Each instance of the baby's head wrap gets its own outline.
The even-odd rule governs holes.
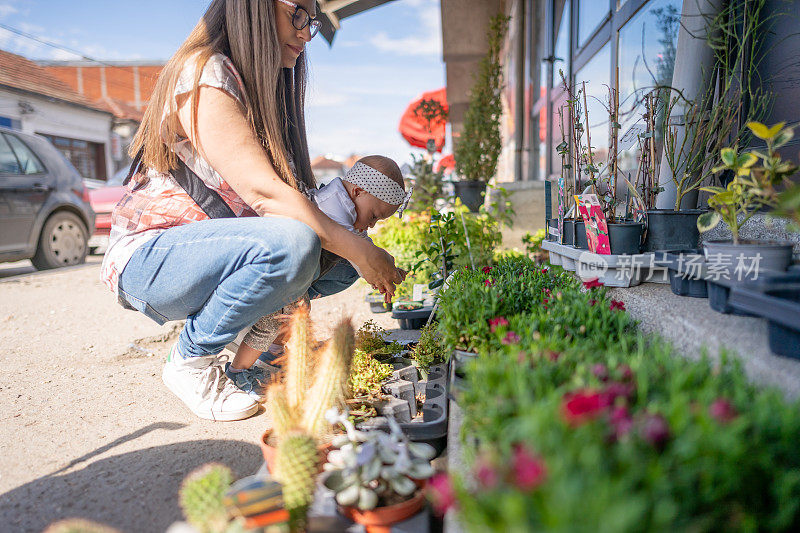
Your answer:
[[[400,206],[398,212],[400,217],[407,206],[412,194],[413,186],[406,192],[399,184],[384,174],[368,165],[357,161],[354,166],[345,174],[344,180],[354,185],[359,187],[377,198],[391,205]]]

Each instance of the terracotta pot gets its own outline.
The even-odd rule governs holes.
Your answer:
[[[390,533],[392,525],[403,521],[417,514],[425,506],[425,498],[423,490],[418,490],[411,499],[405,501],[394,505],[384,507],[380,507],[367,511],[361,511],[354,507],[349,507],[339,506],[340,511],[344,516],[365,527],[367,533]]]
[[[268,472],[272,475],[276,463],[277,449],[276,447],[269,443],[272,432],[269,428],[261,437],[259,442],[266,464]],[[318,444],[317,449],[319,454],[318,467],[320,474],[323,470],[323,466],[327,460],[327,455],[332,449],[332,443],[327,443],[325,444]]]

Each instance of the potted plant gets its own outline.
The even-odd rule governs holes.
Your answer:
[[[430,462],[436,453],[433,447],[424,443],[411,442],[403,433],[397,422],[389,418],[389,433],[375,430],[366,432],[357,430],[345,414],[332,410],[327,415],[330,422],[339,424],[346,430],[346,434],[335,437],[333,444],[336,449],[330,452],[324,468],[325,473],[322,484],[335,493],[335,499],[343,515],[366,527],[367,532],[385,531],[392,525],[407,519],[419,512],[425,504],[423,489],[426,480],[435,474]]]
[[[454,185],[456,194],[471,211],[476,212],[482,204],[487,182],[493,177],[496,171],[498,158],[502,148],[502,141],[500,133],[500,121],[502,117],[502,92],[503,74],[500,60],[503,41],[509,18],[503,15],[496,15],[489,21],[488,40],[488,51],[481,61],[471,93],[470,102],[464,118],[464,128],[455,143],[454,155],[456,172],[460,178]]]
[[[780,241],[747,240],[740,238],[740,228],[761,209],[776,207],[778,202],[774,187],[785,180],[797,171],[797,166],[788,161],[783,161],[778,150],[793,138],[793,129],[782,123],[769,127],[757,122],[749,122],[747,126],[751,133],[766,143],[766,152],[752,151],[740,153],[735,146],[720,150],[721,165],[714,168],[714,172],[729,171],[734,175],[726,187],[706,187],[701,189],[713,194],[708,201],[710,211],[698,217],[697,227],[700,232],[708,232],[723,220],[732,233],[732,240],[713,240],[705,242],[703,246],[707,263],[715,264],[730,276],[736,267],[744,262],[744,266],[755,265],[753,269],[745,273],[746,277],[757,278],[759,271],[784,272],[791,262],[793,243]]]
[[[308,307],[303,306],[295,313],[291,321],[290,336],[286,346],[286,359],[282,381],[275,383],[269,388],[267,401],[272,417],[272,427],[262,435],[260,442],[268,470],[278,481],[282,481],[279,447],[281,441],[286,435],[300,431],[314,439],[317,444],[319,463],[323,462],[330,445],[331,429],[325,421],[324,414],[327,409],[344,405],[354,350],[354,331],[349,321],[343,321],[336,327],[332,340],[315,352],[313,348],[316,344],[311,333],[311,326]]]

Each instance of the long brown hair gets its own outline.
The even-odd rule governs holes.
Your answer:
[[[180,129],[173,91],[187,61],[195,61],[195,79],[190,95],[194,103],[192,111],[192,130],[197,131],[197,95],[203,66],[214,53],[224,54],[230,59],[242,78],[247,98],[247,119],[260,140],[271,162],[281,178],[293,187],[298,188],[297,180],[313,187],[314,181],[310,165],[304,118],[304,104],[307,68],[305,51],[299,55],[294,69],[282,68],[280,48],[277,35],[273,0],[213,0],[206,12],[186,40],[161,71],[139,129],[130,147],[131,157],[143,149],[142,161],[145,166],[164,173],[177,166],[177,156],[163,141],[161,125],[164,110],[169,109],[164,125],[166,137],[171,140]],[[292,172],[289,161],[290,152],[295,163],[296,179]]]

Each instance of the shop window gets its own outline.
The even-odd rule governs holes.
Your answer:
[[[42,135],[52,142],[55,147],[72,163],[82,177],[99,180],[107,180],[105,156],[105,148],[104,144],[81,140],[54,136],[50,135]]]
[[[609,12],[609,3],[605,0],[579,0],[578,5],[578,46],[582,47],[597,28],[605,19]]]
[[[546,176],[547,130],[547,116],[544,108],[540,113],[531,117],[531,142],[530,144],[531,150],[529,162],[530,166],[530,174],[529,179],[534,180],[545,180]]]
[[[674,66],[682,2],[678,0],[651,0],[620,30],[618,43],[621,135],[640,127],[636,123],[643,123],[642,118],[644,111],[643,98],[657,87],[671,85]],[[635,173],[638,163],[638,143],[634,143],[629,149],[620,154],[620,171]]]
[[[593,153],[593,160],[596,166],[601,169],[600,163],[604,164],[608,157],[610,128],[608,112],[609,88],[612,84],[610,77],[611,50],[610,43],[608,43],[576,73],[576,91],[582,89],[584,81],[586,85],[586,102],[589,118],[589,131]],[[586,135],[582,142],[586,145]],[[583,97],[581,103],[583,107]]]
[[[570,40],[570,0],[554,0],[554,22],[553,27],[558,29],[556,34],[554,50],[552,81],[554,87],[561,83],[561,76],[559,71],[563,70],[564,76],[569,80]]]

